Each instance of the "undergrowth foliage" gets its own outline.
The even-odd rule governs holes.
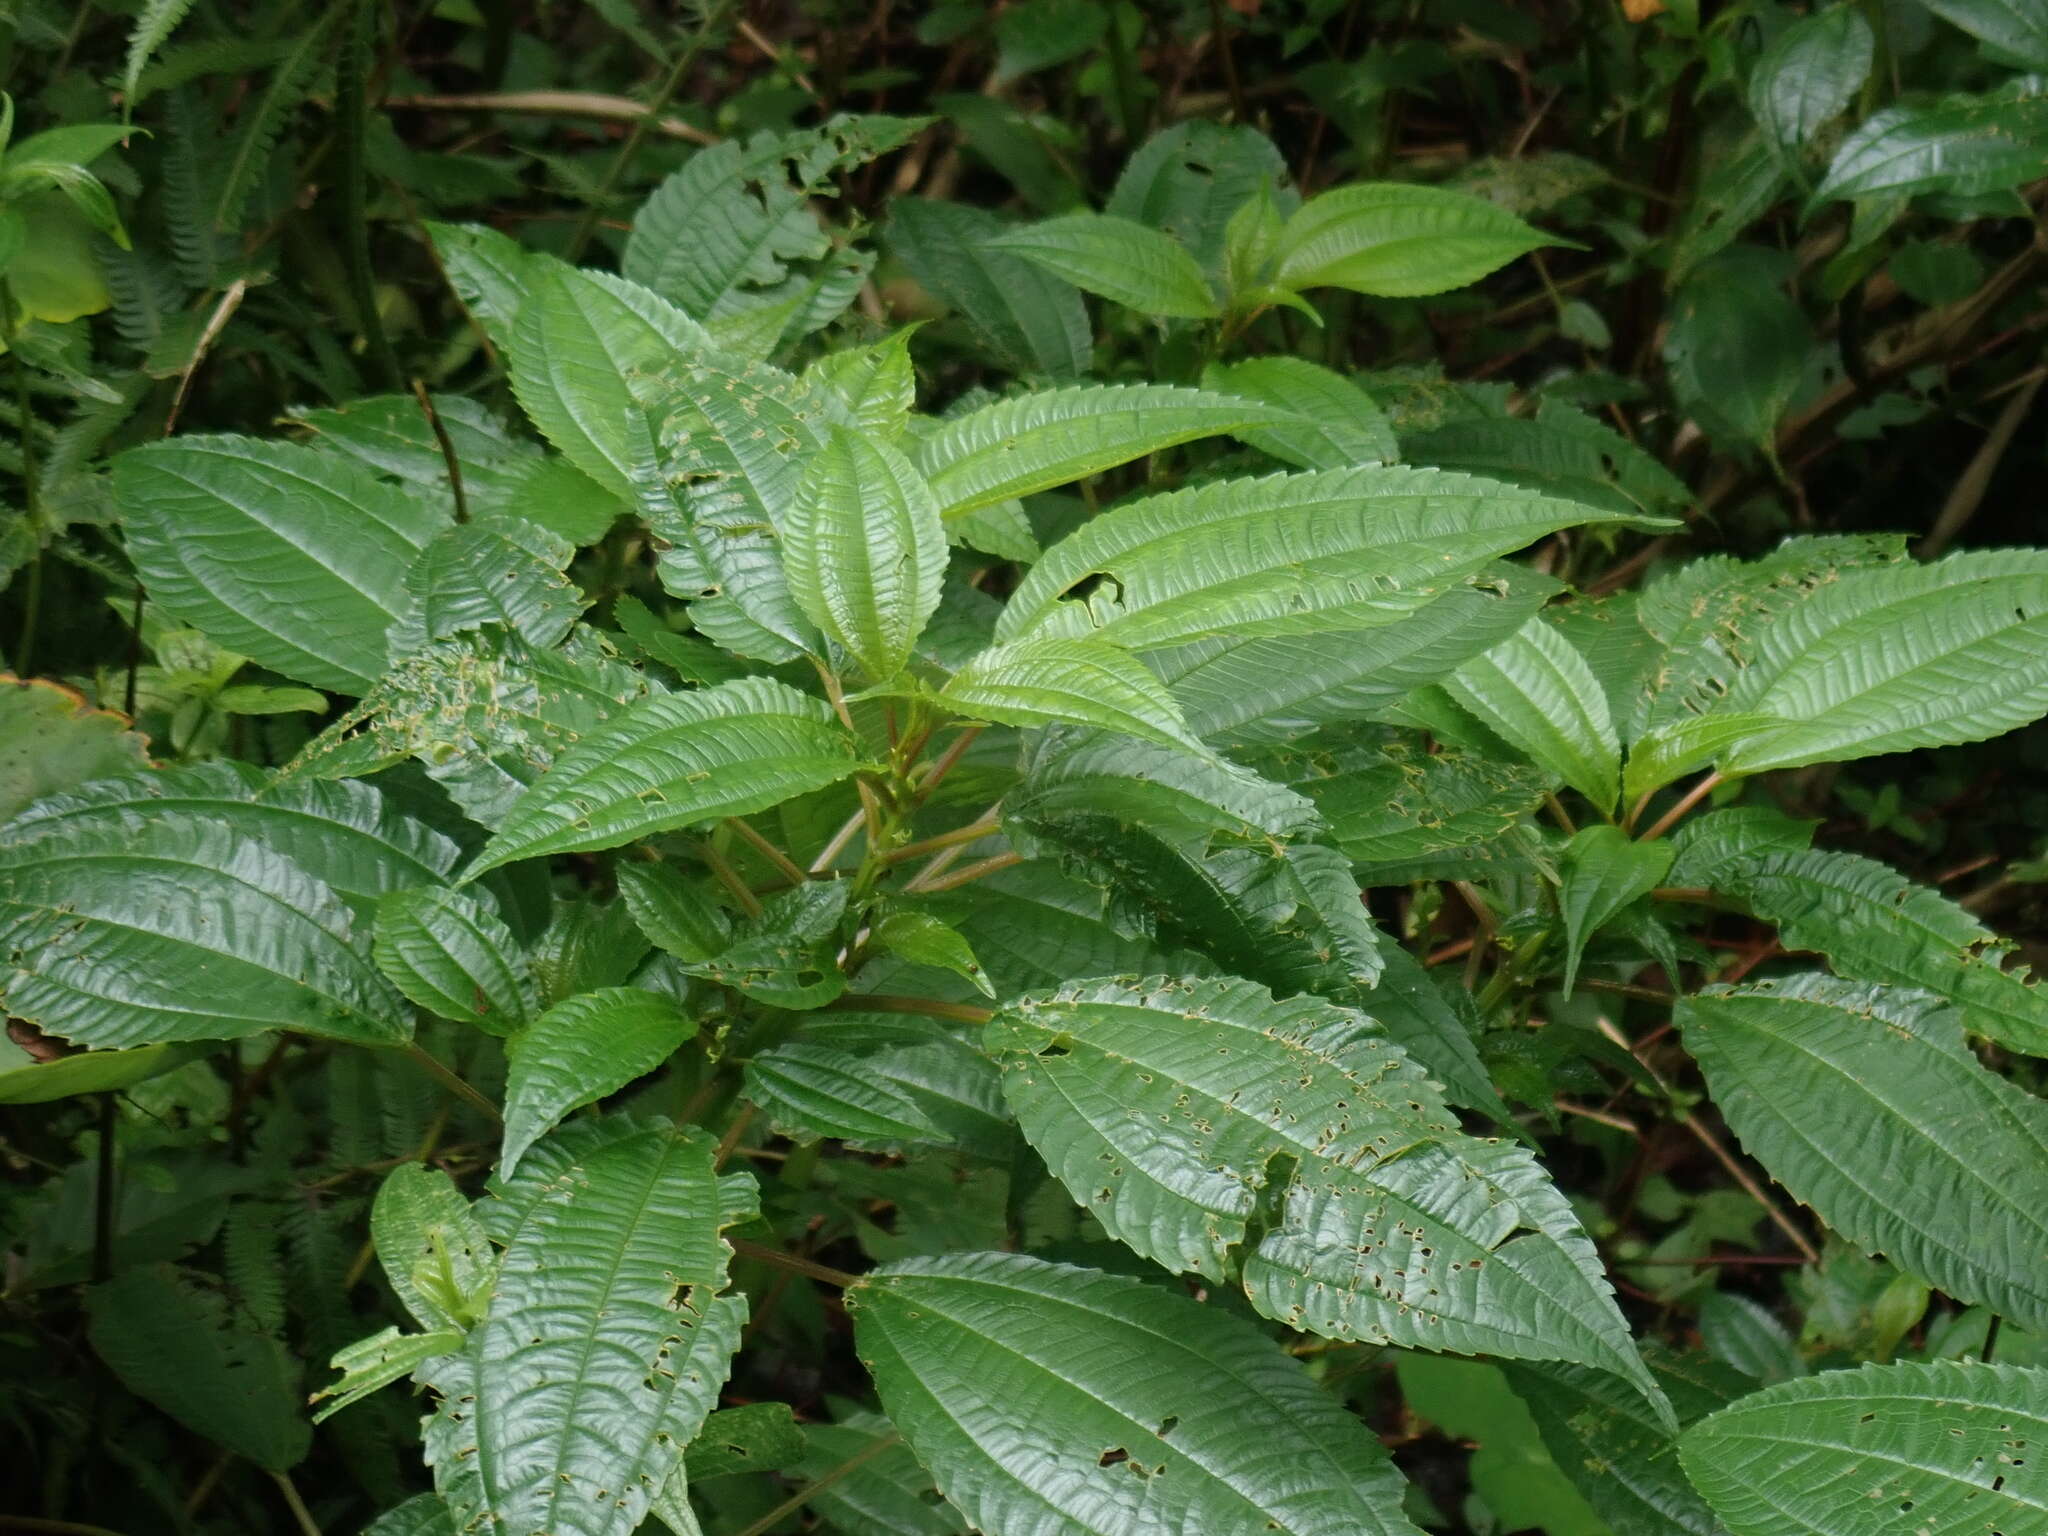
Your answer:
[[[35,1530],[300,1528],[507,1536],[1553,1532],[1559,1536],[2040,1531],[2048,1499],[2048,998],[1981,914],[2037,873],[2018,863],[1969,900],[1847,846],[1828,796],[1865,794],[1863,848],[1904,815],[1842,766],[1993,741],[2048,716],[2048,549],[1953,548],[2039,391],[2040,371],[1995,379],[1970,502],[1889,507],[1901,531],[1815,516],[1821,453],[1941,410],[1933,377],[2027,334],[2048,36],[2024,9],[1967,0],[1611,20],[1580,62],[1660,28],[1641,91],[1728,109],[1689,203],[1629,220],[1592,202],[1627,176],[1528,137],[1450,178],[1401,174],[1371,113],[1332,92],[1305,147],[1261,132],[1233,64],[1216,121],[1150,104],[1187,37],[1245,59],[1301,50],[1328,18],[1194,7],[1156,35],[1148,10],[1039,1],[923,17],[919,43],[995,49],[990,89],[903,114],[823,110],[848,61],[822,38],[780,47],[728,6],[668,38],[621,5],[593,6],[664,82],[599,172],[532,150],[580,207],[533,239],[479,213],[532,187],[472,146],[414,148],[378,113],[424,100],[373,5],[340,4],[242,37],[154,0],[125,24],[114,118],[17,137],[0,160],[0,301],[16,394],[13,670],[0,694],[0,976],[9,1420],[27,1434],[10,1502]],[[1402,351],[1525,284],[1567,359],[1523,386],[1463,378]],[[809,94],[717,124],[651,128],[738,36]],[[1122,147],[1098,196],[1005,84],[1028,76]],[[948,133],[1015,193],[967,200],[920,177]],[[1389,98],[1434,77],[1441,36],[1368,51]],[[227,362],[283,387],[267,414],[225,400]],[[1921,311],[1872,343],[1878,274]],[[1505,14],[1470,23],[1519,58],[1542,34]],[[379,257],[430,273],[437,334]],[[1579,274],[1604,242],[1619,342]],[[501,4],[469,41],[508,70]],[[335,138],[293,160],[309,103]],[[509,89],[443,110],[519,112]]]

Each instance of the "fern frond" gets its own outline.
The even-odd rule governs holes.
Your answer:
[[[145,0],[128,40],[127,55],[121,81],[126,113],[132,115],[138,81],[149,60],[165,42],[191,9],[194,0]]]
[[[212,228],[219,233],[233,229],[238,223],[289,117],[306,96],[339,20],[352,9],[351,4],[336,4],[329,6],[291,46],[272,73],[270,81],[235,135],[211,218]]]

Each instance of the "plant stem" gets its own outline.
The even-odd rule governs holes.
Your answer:
[[[742,1238],[728,1236],[727,1241],[737,1255],[757,1260],[844,1289],[857,1284],[860,1277],[838,1269]]]
[[[277,1484],[300,1531],[306,1536],[321,1536],[320,1528],[305,1505],[288,1472],[271,1470],[270,1475]]]
[[[495,1125],[502,1127],[503,1119],[499,1108],[476,1088],[416,1042],[409,1042],[401,1051],[451,1093],[480,1112]]]
[[[440,449],[448,477],[454,505],[454,519],[457,524],[467,524],[470,519],[464,483],[456,450],[423,380],[414,377],[411,387]]]
[[[730,817],[724,822],[753,847],[793,884],[800,886],[808,880],[808,874],[772,842],[742,818]]]
[[[1719,770],[1705,775],[1690,789],[1661,817],[1640,836],[1643,841],[1654,840],[1669,830],[1724,780]]]
[[[921,878],[905,886],[906,893],[934,893],[959,887],[1022,862],[1022,855],[1011,850],[978,861],[950,874],[934,879]]]
[[[834,1485],[867,1462],[898,1444],[901,1436],[892,1432],[877,1439],[809,1485],[795,1493],[740,1532],[738,1536],[764,1536],[786,1518],[799,1510],[819,1493]]]
[[[1678,999],[1674,994],[1629,984],[1581,976],[1577,981],[1577,986],[1586,990],[1659,1003],[1667,1007],[1673,1006]]]
[[[985,814],[968,825],[890,850],[882,855],[883,862],[891,865],[920,857],[945,849],[973,843],[996,832],[1000,827],[1000,821],[991,814]]]
[[[826,1006],[833,1010],[913,1014],[974,1024],[986,1024],[994,1015],[994,1011],[972,1005],[932,999],[884,994],[844,994]]]
[[[34,1533],[43,1533],[47,1536],[121,1536],[123,1534],[98,1525],[0,1513],[0,1530],[11,1530]]]
[[[354,14],[344,20],[344,41],[336,71],[336,134],[339,156],[344,252],[352,299],[358,311],[358,325],[374,380],[384,389],[397,389],[401,375],[379,314],[369,243],[367,146],[370,80],[375,31],[383,8],[373,0],[353,0]]]
[[[14,325],[14,298],[11,286],[0,277],[0,341],[6,347],[14,383],[20,426],[21,479],[23,490],[23,507],[35,547],[28,563],[25,579],[21,630],[12,661],[15,675],[25,678],[32,674],[31,662],[40,616],[44,561],[43,556],[44,526],[41,505],[39,471],[31,390],[27,367],[21,357]]]
[[[95,1282],[105,1281],[112,1275],[117,1162],[118,1120],[116,1097],[112,1091],[99,1094],[99,1115],[96,1172],[92,1274]]]
[[[722,24],[732,2],[728,0],[706,14],[702,24],[680,51],[654,97],[634,123],[620,149],[608,167],[587,210],[564,252],[564,259],[572,265],[579,261],[602,217],[604,207],[652,127],[660,119],[716,27]]]
[[[853,813],[842,825],[812,862],[810,873],[819,874],[830,868],[863,825],[866,814],[864,810]]]
[[[713,874],[734,898],[748,916],[757,919],[763,915],[763,908],[757,896],[710,840],[706,839],[700,846],[703,857]]]

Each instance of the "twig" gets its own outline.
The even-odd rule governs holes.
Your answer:
[[[121,1536],[123,1534],[98,1525],[0,1513],[0,1530],[13,1530],[32,1533],[42,1533],[46,1536]]]
[[[1553,1100],[1556,1108],[1566,1113],[1588,1119],[1621,1131],[1640,1141],[1641,1129],[1625,1117],[1603,1110],[1575,1104],[1560,1097]]]
[[[810,874],[820,874],[831,867],[862,826],[867,815],[863,810],[856,812],[845,821],[813,861],[810,868]]]
[[[755,1105],[748,1103],[743,1105],[735,1116],[733,1122],[722,1137],[714,1153],[713,1164],[714,1170],[721,1169],[737,1147],[741,1139],[749,1127],[755,1115]]]
[[[739,1237],[728,1237],[726,1241],[738,1256],[757,1260],[844,1289],[859,1283],[859,1277],[848,1272]]]
[[[993,1010],[972,1005],[939,1000],[888,994],[843,994],[826,1007],[831,1010],[912,1014],[975,1024],[985,1024],[995,1015]]]
[[[396,388],[402,376],[379,313],[369,240],[368,193],[368,128],[375,33],[385,8],[374,0],[352,0],[353,14],[343,18],[344,37],[336,67],[334,131],[338,150],[345,264],[352,301],[357,310],[358,330],[376,381],[384,388]]]
[[[701,853],[713,874],[731,895],[749,917],[757,919],[763,915],[763,908],[757,896],[710,840],[706,839],[700,846]]]
[[[978,861],[952,873],[933,879],[922,879],[910,882],[904,888],[907,893],[935,893],[959,887],[1022,862],[1022,856],[1014,851],[1007,851]]]
[[[116,1193],[118,1114],[116,1096],[112,1091],[99,1094],[98,1145],[96,1151],[96,1169],[92,1273],[95,1283],[110,1279],[113,1266],[114,1213]]]
[[[1952,488],[1926,538],[1921,541],[1914,553],[1922,560],[1932,560],[1941,554],[1976,513],[1997,469],[2048,377],[2044,374],[2010,397],[1982,444]]]
[[[1588,990],[1658,1003],[1668,1007],[1673,1006],[1678,999],[1674,994],[1624,983],[1607,981],[1599,978],[1579,977],[1577,986]]]
[[[925,856],[940,850],[973,843],[1000,830],[1000,821],[993,814],[985,813],[972,823],[947,833],[935,835],[888,851],[881,856],[884,864],[894,864]]]
[[[416,377],[411,381],[411,387],[440,449],[450,484],[454,505],[454,519],[457,524],[469,523],[467,498],[456,450],[423,380]]]
[[[678,119],[661,117],[658,111],[626,97],[592,92],[560,91],[528,91],[444,94],[425,94],[388,98],[382,105],[386,111],[401,110],[467,112],[504,112],[516,115],[576,117],[625,122],[648,121],[649,131],[706,147],[720,142],[718,137]]]
[[[497,1106],[486,1096],[416,1042],[409,1042],[400,1052],[433,1077],[451,1093],[481,1113],[494,1125],[503,1126],[503,1117]]]
[[[740,1532],[738,1536],[763,1536],[822,1492],[846,1477],[868,1461],[895,1447],[901,1437],[894,1431],[880,1437],[767,1512]]]
[[[725,822],[780,872],[795,885],[803,885],[809,878],[808,873],[771,841],[741,817],[728,817]]]
[[[179,377],[179,383],[163,429],[163,434],[168,437],[174,429],[197,371],[228,322],[239,307],[248,290],[248,279],[238,278],[225,290],[203,329],[192,353]]]
[[[320,1529],[302,1499],[288,1472],[270,1469],[266,1469],[277,1484],[300,1531],[306,1536],[321,1536]]]
[[[1774,1223],[1788,1237],[1807,1263],[1820,1263],[1820,1255],[1806,1235],[1789,1217],[1718,1139],[1690,1112],[1680,1114],[1680,1122],[1766,1212]]]
[[[1641,841],[1654,840],[1670,829],[1723,781],[1723,775],[1717,770],[1708,773],[1679,799],[1666,813],[1641,834]]]

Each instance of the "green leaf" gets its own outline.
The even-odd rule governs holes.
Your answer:
[[[415,558],[446,522],[442,512],[332,455],[289,444],[221,436],[181,438],[129,450],[114,459],[113,481],[131,556],[154,604],[235,652],[313,686],[360,695],[385,671],[385,631],[415,608],[404,579]]]
[[[942,706],[969,718],[1027,727],[1055,724],[1098,726],[1142,739],[1199,752],[1207,750],[1188,732],[1177,705],[1158,678],[1129,653],[1097,640],[1039,636],[993,647],[972,658],[948,681],[938,696]]]
[[[867,1070],[861,1058],[834,1047],[799,1042],[781,1045],[752,1059],[745,1068],[745,1093],[781,1132],[805,1143],[827,1136],[859,1143],[884,1145],[941,1140],[938,1130],[910,1095]]]
[[[1484,200],[1438,188],[1396,183],[1357,183],[1324,193],[1303,204],[1286,222],[1279,241],[1275,282],[1294,291],[1331,285],[1382,298],[1433,295],[1474,283],[1521,255],[1553,242],[1506,210]]]
[[[891,204],[886,236],[888,249],[928,293],[959,316],[999,364],[1019,374],[1071,379],[1087,371],[1092,333],[1079,291],[1021,258],[991,246],[988,239],[1008,227],[993,214],[965,204],[899,197]]]
[[[1830,199],[1864,200],[1937,191],[1953,195],[1970,195],[2012,188],[2038,174],[2044,147],[2048,147],[2048,97],[2037,78],[2024,77],[1989,95],[1956,95],[1930,105],[1897,105],[1874,113],[1841,143],[1813,197],[1816,203]]]
[[[102,778],[137,774],[149,764],[145,738],[126,729],[130,722],[119,713],[89,708],[82,696],[57,683],[0,673],[0,824],[4,824],[31,803],[78,784]]]
[[[560,644],[587,603],[581,591],[564,573],[575,551],[569,542],[546,530],[507,517],[450,528],[434,538],[415,560],[404,579],[412,608],[391,627],[386,642],[394,660],[462,632],[496,625],[544,649]]]
[[[531,972],[513,934],[491,907],[470,893],[442,888],[421,888],[389,893],[377,906],[373,955],[379,968],[411,1001],[439,1017],[474,1025],[489,1034],[503,1036],[526,1024],[536,1012],[536,993]]]
[[[326,696],[314,690],[301,688],[237,685],[222,689],[213,699],[213,705],[227,715],[258,716],[297,713],[325,714],[330,704]]]
[[[448,467],[438,437],[416,397],[393,394],[356,400],[332,407],[294,411],[293,422],[312,433],[312,446],[358,462],[382,477],[399,480],[414,495],[445,507],[451,517],[455,508]],[[512,511],[523,487],[540,469],[567,469],[561,460],[543,457],[538,445],[523,437],[514,437],[493,413],[472,398],[445,394],[435,402],[436,414],[453,447],[469,510],[478,518]]]
[[[426,1458],[459,1530],[493,1525],[511,1536],[629,1536],[715,1405],[748,1311],[743,1296],[725,1295],[729,1254],[720,1229],[747,1215],[751,1181],[718,1178],[710,1139],[656,1123],[626,1123],[597,1136],[559,1137],[536,1148],[520,1185],[507,1186],[499,1215],[506,1247],[488,1317],[471,1330],[464,1350],[429,1362],[420,1377],[441,1399],[425,1428]]]
[[[0,1104],[44,1103],[90,1093],[117,1091],[171,1071],[201,1053],[189,1047],[166,1045],[137,1047],[125,1050],[83,1051],[46,1061],[36,1061],[10,1042],[0,1048],[0,1057],[11,1063],[0,1068]]]
[[[575,1109],[606,1097],[660,1066],[697,1031],[697,1023],[667,996],[630,987],[613,987],[583,993],[556,1004],[509,1040],[504,1132],[498,1167],[500,1178],[510,1178],[527,1149]]]
[[[1786,156],[1795,158],[1826,124],[1849,106],[1869,74],[1875,51],[1875,36],[1861,9],[1844,4],[1796,20],[1782,30],[1757,61],[1747,85],[1749,107],[1767,138]]]
[[[1199,319],[1215,317],[1220,311],[1199,264],[1184,246],[1166,234],[1114,215],[1077,212],[1033,224],[983,242],[986,248],[1015,253],[1074,285],[1144,314],[1165,317]]]
[[[701,962],[721,953],[731,940],[731,924],[707,881],[689,879],[670,865],[622,861],[615,870],[619,894],[639,928],[656,947],[686,962]]]
[[[1965,1027],[2018,1051],[2048,1056],[2048,996],[2025,976],[2002,968],[2010,949],[1966,909],[1876,861],[1845,853],[1803,849],[1794,851],[1765,851],[1723,866],[1713,883],[1762,918],[1780,925],[1780,942],[1789,950],[1819,952],[1842,977],[1934,992],[1962,1008]]]
[[[874,1376],[883,1407],[951,1502],[986,1536],[1024,1536],[1054,1530],[1103,1536],[1130,1531],[1134,1509],[1160,1530],[1273,1531],[1295,1536],[1417,1536],[1402,1512],[1403,1482],[1369,1431],[1273,1344],[1243,1321],[1146,1283],[1011,1254],[984,1253],[909,1260],[872,1273],[847,1294],[857,1345]]]
[[[1454,1352],[1579,1361],[1623,1376],[1663,1411],[1607,1286],[1599,1259],[1564,1198],[1523,1147],[1464,1136],[1427,1076],[1366,1016],[1307,998],[1281,1002],[1247,981],[1081,981],[1007,1005],[985,1035],[1024,1133],[1067,1189],[1117,1238],[1172,1271],[1223,1282],[1237,1272],[1252,1305],[1267,1316],[1323,1336]]]
[[[897,1433],[880,1414],[861,1412],[842,1416],[836,1424],[808,1423],[802,1426],[808,1449],[793,1471],[812,1485],[866,1450],[874,1453],[828,1487],[820,1488],[809,1501],[812,1508],[846,1536],[965,1536],[965,1518],[935,1493],[933,1480],[908,1445],[898,1443],[874,1452],[876,1443]]]
[[[648,834],[754,812],[845,778],[857,768],[852,739],[835,722],[827,705],[768,678],[747,678],[708,689],[641,700],[566,751],[519,801],[471,866],[467,878],[512,861],[544,854],[614,847]]]
[[[1438,986],[1424,966],[1400,945],[1388,943],[1380,951],[1382,972],[1372,990],[1358,1000],[1393,1040],[1440,1084],[1449,1103],[1481,1111],[1506,1128],[1515,1126],[1512,1116],[1491,1082],[1475,1041],[1482,1021],[1469,993],[1454,984]]]
[[[145,0],[129,33],[124,64],[120,78],[122,96],[130,105],[136,100],[138,83],[149,60],[168,39],[192,7],[193,0]]]
[[[1680,718],[1643,734],[1630,745],[1622,780],[1622,794],[1625,801],[1633,804],[1682,776],[1710,764],[1735,747],[1790,723],[1777,716],[1753,713],[1733,712]]]
[[[759,1402],[713,1412],[685,1452],[685,1470],[690,1484],[750,1472],[778,1471],[793,1465],[804,1455],[806,1440],[788,1403]]]
[[[418,1495],[385,1512],[364,1529],[360,1536],[459,1536],[445,1503],[438,1495],[427,1493]]]
[[[807,882],[768,899],[761,916],[743,923],[731,942],[706,960],[685,963],[686,971],[725,987],[731,987],[771,1007],[795,1010],[823,1008],[846,989],[846,978],[838,963],[850,882],[841,880]]]
[[[900,909],[885,916],[872,927],[869,944],[880,952],[893,954],[911,963],[944,969],[963,977],[985,996],[994,997],[993,988],[974,957],[972,948],[956,929],[927,913]]]
[[[1960,1015],[1927,994],[1811,976],[1682,998],[1674,1014],[1731,1130],[1775,1178],[1842,1235],[1964,1302],[1984,1302],[2026,1328],[2048,1326],[2048,1282],[2037,1256],[2048,1249],[2048,1105],[1979,1065],[1964,1043]],[[1859,1149],[1880,1146],[1896,1166],[1913,1169],[1912,1178],[1872,1178]]]
[[[1807,1364],[1786,1329],[1773,1313],[1751,1298],[1733,1292],[1717,1291],[1702,1300],[1698,1322],[1703,1343],[1715,1359],[1766,1385],[1808,1374]]]
[[[86,1297],[89,1334],[94,1350],[128,1389],[164,1411],[183,1426],[266,1469],[281,1472],[300,1462],[310,1448],[311,1429],[300,1411],[296,1363],[277,1337],[251,1328],[200,1275],[165,1264],[141,1264],[91,1288]]]
[[[1780,1384],[1742,1399],[1688,1429],[1679,1447],[1684,1470],[1733,1536],[1776,1536],[1793,1528],[1820,1536],[1916,1536],[1922,1532],[1998,1531],[2008,1536],[2036,1536],[2048,1528],[2048,1481],[2034,1448],[2048,1438],[2048,1370],[1940,1360],[1932,1363],[1868,1364]]]
[[[1280,425],[1293,421],[1293,412],[1206,391],[1166,385],[1082,385],[1058,390],[1018,395],[946,421],[918,444],[918,458],[946,519],[957,518],[977,508],[1066,484],[1182,443],[1260,425]]]
[[[1620,746],[1605,694],[1584,657],[1560,631],[1538,619],[1526,623],[1514,636],[1460,666],[1445,684],[1452,697],[1538,766],[1562,778],[1604,813],[1613,811],[1619,790]]]
[[[1563,992],[1568,999],[1573,992],[1578,967],[1588,941],[1604,925],[1659,885],[1671,867],[1674,852],[1667,841],[1636,842],[1618,827],[1599,824],[1581,829],[1568,843],[1560,861],[1559,909],[1565,925],[1566,951]]]
[[[1692,499],[1687,487],[1649,453],[1576,407],[1551,399],[1542,402],[1533,418],[1475,410],[1424,429],[1402,433],[1400,458],[1495,477],[1547,493],[1620,512],[1674,513],[1682,511]]]
[[[450,1329],[411,1335],[391,1326],[333,1354],[330,1365],[343,1373],[342,1378],[315,1395],[311,1401],[322,1404],[313,1414],[310,1421],[316,1425],[391,1384],[408,1376],[425,1363],[462,1347],[464,1334]]]
[[[1002,1092],[999,1072],[980,1050],[955,1036],[927,1034],[923,1040],[879,1050],[862,1058],[863,1068],[873,1079],[909,1099],[938,1132],[928,1139],[946,1143],[985,1161],[1010,1166],[1018,1151],[1016,1128]]]
[[[1676,292],[1663,355],[1678,401],[1716,435],[1759,447],[1772,456],[1775,430],[1803,379],[1814,337],[1803,311],[1780,287],[1785,272],[1777,253],[1752,246],[1735,246],[1698,267]]]
[[[446,1172],[419,1162],[405,1162],[393,1169],[380,1185],[371,1209],[370,1230],[372,1241],[391,1288],[423,1329],[467,1331],[485,1313],[496,1271],[496,1256],[471,1206]]]
[[[1303,796],[1248,769],[1214,755],[1195,756],[1183,749],[1106,731],[1062,730],[1045,732],[1027,751],[1021,781],[1004,796],[1004,816],[1029,823],[1068,815],[1107,816],[1156,829],[1172,837],[1203,838],[1219,833],[1250,841],[1291,836],[1318,828],[1316,808]]]
[[[51,1034],[101,1048],[204,1039],[234,1039],[274,1028],[376,1045],[401,1043],[411,1034],[403,1001],[374,969],[357,941],[352,913],[335,892],[282,855],[219,824],[123,814],[63,824],[0,844],[0,992],[9,1011]]]
[[[903,434],[915,404],[916,378],[908,347],[917,327],[907,326],[874,345],[841,348],[817,358],[804,372],[803,383],[835,396],[854,426],[881,439],[893,441]]]
[[[903,669],[928,619],[939,605],[947,561],[946,535],[937,503],[923,475],[893,447],[846,429],[835,429],[827,445],[811,457],[784,526],[784,565],[793,598],[812,622],[855,657],[871,680],[887,680]]]
[[[483,225],[457,225],[428,221],[424,226],[433,244],[435,257],[460,301],[482,328],[490,342],[501,354],[512,351],[514,325],[524,304],[544,268],[544,259],[498,231]]]
[[[1763,735],[1722,755],[1722,771],[1739,774],[1985,739],[2026,725],[2048,709],[2048,553],[2003,550],[1957,555],[1929,564],[1849,570],[1761,634],[1753,663],[1739,674],[1723,706],[1726,710],[1778,716],[1797,723]]]
[[[1136,500],[1101,514],[1049,549],[1019,585],[997,624],[997,640],[1009,641],[1045,627],[1060,633],[1086,632],[1135,650],[1169,646],[1208,636],[1314,636],[1318,646],[1334,645],[1333,633],[1394,623],[1474,578],[1494,560],[1560,528],[1579,524],[1639,521],[1477,477],[1401,467],[1370,467],[1228,481]]]
[[[2027,0],[1923,0],[1929,10],[1981,41],[1990,50],[2008,56],[2033,69],[2048,69],[2048,17]]]
[[[1154,134],[1130,156],[1105,206],[1107,214],[1141,223],[1170,235],[1192,252],[1207,275],[1221,275],[1226,230],[1233,215],[1262,190],[1285,184],[1288,165],[1275,145],[1254,126],[1226,126],[1200,118],[1177,123]]]
[[[1363,464],[1397,461],[1401,456],[1390,422],[1371,396],[1345,376],[1301,358],[1276,355],[1205,367],[1202,378],[1204,388],[1295,413],[1296,422],[1241,428],[1233,434],[1268,455],[1302,469],[1341,469]]]

